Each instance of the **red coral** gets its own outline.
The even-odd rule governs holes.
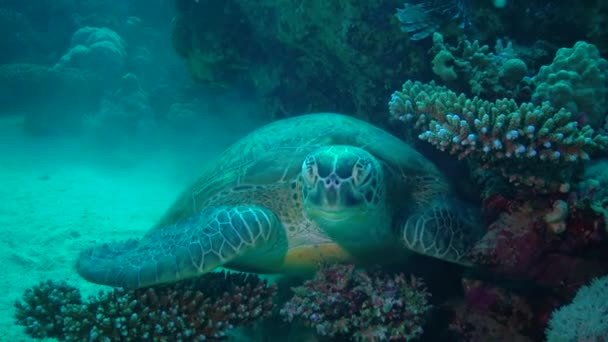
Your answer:
[[[466,301],[455,306],[453,319],[450,324],[450,329],[459,336],[459,340],[473,342],[498,341],[534,341],[528,335],[528,331],[532,326],[533,311],[526,299],[501,288],[477,280],[463,279],[463,285]]]
[[[517,275],[524,271],[533,265],[541,255],[543,248],[543,238],[540,233],[540,228],[543,224],[542,219],[542,215],[535,214],[533,208],[527,204],[523,204],[515,211],[501,214],[497,220],[489,226],[488,231],[484,237],[478,242],[471,252],[473,260],[479,264],[494,267],[496,271],[511,275]]]
[[[584,256],[604,247],[606,242],[603,224],[597,214],[569,204],[572,209],[565,223],[566,229],[562,234],[555,234],[550,231],[544,217],[555,198],[536,198],[534,202],[509,200],[499,196],[490,196],[486,202],[486,207],[503,211],[495,221],[491,223],[485,236],[476,245],[470,254],[477,264],[489,267],[493,273],[522,280],[530,280],[538,285],[550,287],[566,296],[570,296],[581,284],[608,270],[608,265],[604,262]]]

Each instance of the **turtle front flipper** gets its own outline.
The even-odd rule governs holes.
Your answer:
[[[479,212],[463,203],[453,200],[443,199],[434,201],[430,207],[420,209],[408,218],[401,226],[401,237],[407,248],[421,254],[469,266],[471,263],[468,257],[469,252],[474,245],[481,237],[482,231],[481,216]]]
[[[128,288],[138,288],[156,284],[167,283],[200,275],[242,257],[255,257],[259,255],[275,255],[269,251],[281,250],[274,247],[284,239],[282,225],[276,215],[268,209],[254,206],[239,206],[235,207],[211,207],[195,214],[188,219],[162,228],[152,230],[141,239],[107,244],[89,249],[82,252],[77,263],[77,271],[85,279],[91,282],[105,285]]]

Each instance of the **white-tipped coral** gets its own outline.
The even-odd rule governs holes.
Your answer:
[[[504,99],[493,102],[485,101],[477,97],[470,99],[463,94],[458,94],[434,83],[424,84],[417,82],[407,81],[400,90],[394,93],[389,103],[389,109],[392,117],[413,125],[420,133],[418,137],[441,150],[473,162],[484,168],[494,170],[513,183],[557,190],[568,183],[573,173],[573,167],[589,159],[591,154],[608,148],[608,136],[598,134],[588,125],[580,126],[571,113],[563,109],[555,110],[547,101],[539,106],[529,103],[517,104],[513,99]]]

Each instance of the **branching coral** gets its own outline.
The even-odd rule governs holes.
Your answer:
[[[306,325],[316,329],[318,335],[332,337],[345,337],[360,341],[413,340],[423,334],[422,326],[431,307],[428,301],[430,296],[421,280],[413,277],[408,281],[404,274],[390,275],[377,271],[371,273],[361,270],[355,270],[354,266],[326,265],[319,270],[314,279],[306,281],[303,285],[293,289],[295,295],[284,307],[280,313],[287,321],[300,320]]]
[[[169,335],[172,341],[209,341],[224,339],[226,331],[234,326],[245,325],[270,314],[274,306],[272,299],[276,291],[275,285],[267,286],[266,282],[257,277],[240,274],[210,273],[196,279],[184,281],[174,284],[128,291],[118,289],[104,293],[87,301],[83,301],[77,289],[64,283],[44,282],[26,291],[22,301],[15,303],[17,324],[25,326],[27,334],[35,338],[57,338],[63,341],[166,341]]]
[[[504,99],[493,102],[485,101],[477,97],[470,99],[463,94],[458,94],[433,83],[425,84],[418,82],[407,81],[400,91],[394,92],[389,103],[389,109],[392,117],[410,124],[415,128],[422,132],[418,137],[443,151],[447,151],[478,166],[495,171],[513,183],[533,186],[539,189],[567,191],[576,167],[583,161],[589,160],[591,154],[608,149],[608,136],[599,134],[587,125],[581,127],[571,113],[564,109],[556,110],[546,102],[539,106],[529,103],[517,104],[514,100]]]
[[[473,95],[493,98],[505,96],[515,97],[520,93],[522,82],[528,71],[528,67],[524,61],[519,59],[512,46],[508,41],[505,45],[501,40],[497,40],[493,53],[488,45],[483,45],[476,41],[460,40],[456,46],[445,43],[442,35],[436,31],[433,35],[433,46],[430,52],[435,55],[432,61],[434,73],[446,82],[452,82],[458,79],[462,83],[468,84],[469,90]]]

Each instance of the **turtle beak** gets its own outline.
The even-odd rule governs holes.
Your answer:
[[[349,219],[349,215],[343,210],[326,210],[318,208],[312,208],[308,210],[310,216],[314,216],[317,220],[320,219],[323,221],[337,223]]]

